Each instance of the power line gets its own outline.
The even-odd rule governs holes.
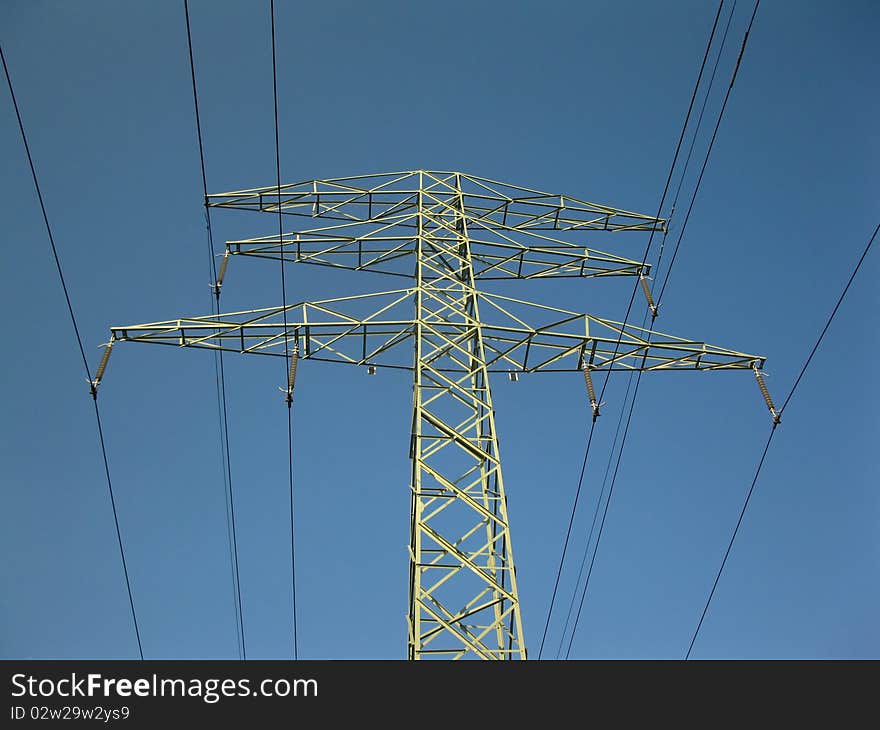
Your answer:
[[[602,498],[608,485],[608,478],[614,458],[614,453],[632,385],[634,373],[630,373],[614,435],[599,495],[595,506],[588,539],[585,545],[577,578],[560,640],[557,657],[561,657],[565,637],[577,599],[578,590],[590,553],[590,549],[597,519],[602,503]],[[711,92],[736,8],[736,0],[734,0],[729,13],[710,77],[688,150],[679,181],[671,206],[670,218],[674,214],[700,130],[707,105]],[[659,269],[665,246],[666,236],[665,232],[661,242],[655,269]],[[643,329],[647,321],[647,312],[641,324]]]
[[[867,255],[880,229],[880,224],[878,224],[860,258],[819,336],[803,366],[791,390],[784,401],[780,411],[780,415],[784,411],[800,382],[804,374],[828,329],[852,283],[856,275]]]
[[[566,660],[569,657],[582,611],[603,531],[614,488],[626,441],[641,380],[642,370],[639,370],[637,375],[629,410],[626,421],[618,455],[603,512],[595,545],[582,592],[580,601],[566,652]]]
[[[740,65],[748,40],[749,35],[761,0],[756,0],[754,8],[747,28],[743,38],[739,54],[718,117],[689,205],[682,227],[679,232],[670,263],[665,275],[664,280],[657,298],[658,306],[662,299],[674,264],[704,175],[725,111]]]
[[[699,633],[735,540],[749,504],[778,424],[774,422],[764,448],[737,522],[718,570],[695,631],[693,635],[685,659],[689,659]],[[879,223],[868,242],[808,356],[784,402],[779,412],[780,417],[790,401],[811,361],[829,328],[854,279],[874,242],[880,229]]]
[[[575,496],[567,529],[562,553],[559,564],[543,633],[538,658],[541,659],[547,635],[564,564],[580,497],[584,476],[596,423],[594,420],[590,427],[586,447]]]
[[[144,659],[141,639],[135,611],[130,579],[127,567],[115,499],[111,480],[108,460],[97,398],[93,398],[95,413],[103,464],[108,487],[117,538],[130,606],[136,637],[140,659]]]
[[[641,379],[642,371],[640,370],[636,379],[636,383],[616,463],[598,532],[596,543],[590,563],[581,596],[580,603],[570,637],[566,658],[569,656],[587,592],[604,527],[627,437]],[[761,0],[756,1],[748,26],[744,35],[740,51],[713,133],[689,207],[668,269],[664,285],[657,300],[659,306],[665,285],[675,261],[677,252],[689,219],[699,187],[711,153],[724,113],[746,46],[749,35]]]
[[[538,658],[541,658],[555,603],[562,571],[567,553],[574,520],[579,502],[585,472],[595,427],[595,419],[590,428],[583,461],[562,553],[555,581],[544,629]],[[719,4],[686,115],[655,218],[659,218],[662,210],[691,115],[721,12],[725,0],[720,0]],[[637,281],[633,289],[613,355],[612,360],[617,356],[624,332],[639,285]],[[655,231],[653,226],[642,262],[642,270],[647,262]],[[603,383],[598,401],[601,402],[611,377],[610,370]]]
[[[686,132],[697,94],[717,27],[724,1],[720,1],[701,64],[700,69],[689,104],[687,112],[673,158],[655,218],[659,218],[663,208],[677,161]],[[616,357],[639,285],[638,281],[634,286],[631,296],[615,347],[612,359]],[[651,247],[656,228],[652,228],[641,265],[644,270]],[[601,401],[611,377],[610,370],[602,388],[599,399]],[[664,238],[667,231],[664,230]]]
[[[209,260],[212,282],[215,288],[215,299],[219,299],[219,290],[216,286],[217,275],[214,257],[213,233],[211,223],[210,208],[208,204],[208,194],[202,130],[200,120],[200,112],[196,79],[188,0],[184,0],[184,6],[188,48],[196,123],[201,172],[203,187],[203,202],[205,206],[206,221],[208,234]]]
[[[144,660],[144,656],[127,565],[112,482],[98,403],[95,382],[92,378],[64,275],[42,194],[22,119],[5,56],[0,44],[0,56],[26,154],[56,267],[88,381],[91,385],[91,392],[93,397],[97,429],[116,533],[140,659]]]
[[[281,277],[286,372],[288,383],[286,400],[287,404],[287,425],[290,531],[293,650],[294,659],[298,658],[297,614],[294,521],[293,462],[292,411],[291,413],[293,380],[295,376],[296,352],[292,363],[289,348],[287,320],[286,286],[283,249],[283,217],[281,191],[281,179],[277,79],[277,73],[274,0],[270,0],[272,64],[274,115],[275,153],[278,200],[279,246],[283,254],[279,257]]]
[[[768,451],[776,430],[776,424],[774,423],[769,434],[745,500],[719,568],[717,572],[710,592],[693,635],[685,658],[690,659],[691,652],[704,620],[730,553],[736,536],[741,525]]]
[[[229,488],[227,492],[227,529],[228,541],[231,552],[231,563],[234,582],[234,607],[236,616],[239,642],[240,658],[246,659],[246,646],[243,622],[243,616],[237,543],[235,526],[234,495],[232,489],[232,478],[229,442],[227,403],[224,362],[222,350],[215,354],[215,382],[217,386],[218,398],[218,412],[220,416],[220,435],[222,454],[221,462],[223,469],[223,475]]]
[[[214,355],[215,378],[217,390],[220,440],[223,457],[221,461],[226,491],[226,508],[227,534],[230,551],[230,561],[233,580],[235,610],[240,658],[246,659],[246,646],[243,616],[234,508],[234,494],[232,480],[228,430],[228,414],[225,381],[225,373],[222,350],[215,350]],[[200,116],[188,0],[184,0],[184,6],[188,47],[203,191],[206,220],[208,251],[213,290],[212,305],[214,314],[219,316],[219,305],[221,289],[221,283],[218,279],[214,255],[214,245],[208,194],[204,148]]]
[[[678,201],[689,166],[704,116],[714,83],[719,64],[725,47],[732,20],[736,10],[737,0],[733,0],[730,12],[728,16],[717,55],[715,59],[704,97],[691,140],[688,151],[671,207],[670,220],[674,215]],[[658,272],[665,247],[666,236],[664,234],[658,254],[658,258],[654,268]],[[657,306],[659,311],[659,300]]]
[[[630,372],[623,400],[623,407],[621,407],[603,477],[602,484],[596,503],[588,537],[586,541],[582,558],[572,597],[563,627],[557,652],[557,658],[561,658],[564,641],[574,609],[575,599],[587,561],[598,515],[608,481],[615,448],[619,437],[626,405],[628,401],[633,381],[633,373]]]
[[[88,380],[92,380],[90,371],[66,282],[63,273],[52,230],[50,225],[26,135],[5,57],[0,46],[0,53],[6,78],[31,172],[38,200],[47,232],[54,260],[79,349]]]

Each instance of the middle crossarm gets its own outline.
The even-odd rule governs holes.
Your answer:
[[[411,233],[388,223],[365,232],[362,225],[331,226],[278,236],[274,235],[227,242],[229,255],[273,259],[360,271],[365,271],[412,278],[414,267],[411,257],[416,251],[416,240]],[[569,243],[549,236],[486,231],[481,236],[469,239],[471,257],[475,277],[481,279],[531,279],[555,277],[635,276],[650,269],[649,265],[610,253]]]
[[[401,357],[395,346],[412,338],[414,326],[410,309],[414,290],[407,289],[307,303],[213,315],[184,318],[144,324],[111,327],[112,340],[238,352],[242,354],[286,356],[285,342],[296,349],[300,358],[361,365],[379,365],[384,367],[411,368],[411,358]],[[367,309],[365,315],[355,313]]]

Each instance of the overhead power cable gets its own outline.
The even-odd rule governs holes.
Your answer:
[[[636,382],[616,462],[595,545],[586,579],[583,587],[579,606],[570,637],[566,658],[569,656],[581,613],[588,591],[589,583],[603,533],[606,518],[613,494],[617,476],[622,457],[641,380],[642,370],[636,376]],[[678,244],[686,227],[703,174],[706,168],[731,90],[743,56],[750,31],[761,0],[757,0],[742,42],[740,53],[733,71],[726,96],[718,117],[711,141],[706,154],[695,190],[690,202],[687,215],[679,234]],[[668,278],[668,274],[675,262],[675,254],[666,273]],[[662,289],[661,294],[657,299],[658,305],[662,298]]]
[[[563,646],[573,613],[577,595],[588,559],[599,511],[603,501],[616,445],[619,437],[626,407],[632,387],[634,373],[630,372],[623,400],[623,405],[620,410],[600,490],[593,512],[590,529],[584,548],[577,577],[575,582],[574,589],[560,637],[559,646],[557,650],[557,659],[561,658],[563,651]]]
[[[293,658],[298,659],[296,576],[294,518],[293,470],[292,404],[293,390],[298,354],[295,343],[292,360],[289,345],[287,322],[287,309],[284,258],[283,253],[279,258],[281,274],[281,280],[286,370],[287,384],[286,394],[287,412],[288,471],[289,483],[290,541],[291,567]],[[275,151],[278,203],[279,249],[283,246],[283,211],[282,206],[278,100],[275,19],[275,11],[274,0],[270,0],[272,63]]]
[[[707,106],[714,84],[719,64],[725,48],[732,20],[736,10],[737,0],[733,0],[713,66],[712,72],[709,78],[703,100],[679,180],[671,205],[670,220],[674,215],[691,160]],[[665,247],[666,235],[662,238],[657,260],[654,266],[654,271],[658,272],[661,264]],[[656,306],[659,312],[659,300]]]
[[[40,207],[51,248],[59,279],[64,295],[71,322],[82,359],[87,380],[91,385],[97,429],[116,533],[129,601],[131,613],[140,659],[144,658],[138,622],[134,604],[130,578],[127,565],[110,471],[97,397],[96,378],[92,378],[63,271],[38,179],[19,107],[5,56],[0,44],[0,55],[10,94]]]
[[[571,598],[556,658],[561,658],[566,635],[575,605],[579,603],[577,597],[583,575],[590,557],[590,549],[598,515],[603,503],[602,498],[608,485],[608,478],[614,458],[614,453],[633,382],[634,373],[630,372],[629,377],[603,478],[599,495],[594,508],[589,535],[583,551],[574,592]],[[679,197],[687,172],[695,145],[714,83],[719,63],[725,47],[732,19],[736,9],[736,0],[734,0],[729,13],[710,77],[706,89],[698,118],[693,131],[687,154],[671,206],[670,219],[674,215]],[[667,235],[665,231],[661,241],[657,262],[654,267],[657,271],[661,263]],[[644,314],[641,327],[645,327],[649,313],[655,318],[659,308],[659,300],[651,311]],[[570,654],[571,640],[566,655]],[[581,602],[578,607],[578,616],[582,606]],[[590,567],[590,575],[592,570],[592,561]]]
[[[671,272],[699,190],[724,114],[746,47],[751,29],[761,0],[757,0],[754,7],[748,26],[744,35],[739,53],[716,123],[687,211],[683,224],[679,231],[673,253],[657,298],[658,309],[666,289]]]
[[[228,428],[228,414],[223,356],[223,351],[219,349],[214,351],[215,380],[218,404],[219,434],[222,453],[221,461],[226,495],[226,508],[227,536],[230,553],[230,564],[234,588],[233,603],[236,621],[236,629],[239,657],[245,660],[247,656],[243,616],[235,516],[235,506],[232,478]],[[219,306],[222,282],[218,277],[216,267],[211,212],[208,202],[208,193],[203,138],[200,116],[188,0],[184,0],[184,6],[188,47],[203,191],[203,201],[205,209],[209,263],[213,291],[212,306],[215,315],[219,315]]]
[[[538,659],[542,657],[544,647],[558,591],[559,585],[582,489],[583,481],[596,423],[595,418],[590,427],[584,456],[559,564],[541,642]],[[719,19],[725,0],[721,0],[718,7],[685,118],[655,218],[660,217],[676,164],[689,122]],[[634,286],[615,348],[612,360],[616,357],[639,285],[638,281]],[[642,261],[642,269],[645,265],[651,248],[654,235],[652,228]],[[611,372],[607,373],[597,402],[601,402],[611,378]]]
[[[686,659],[689,659],[710,605],[748,507],[764,463],[778,423],[774,422],[765,445],[749,489],[712,586],[687,651]],[[869,252],[880,230],[879,223],[870,238],[818,337],[815,342],[782,406],[779,411],[780,418],[793,396],[840,307],[851,285]]]
[[[580,599],[577,612],[575,616],[566,651],[565,658],[569,658],[575,636],[580,619],[592,574],[607,515],[613,494],[615,484],[631,422],[643,370],[639,370],[636,375],[636,379],[623,433],[607,497],[604,506],[595,545],[590,562]]]

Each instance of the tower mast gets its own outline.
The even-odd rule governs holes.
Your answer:
[[[412,501],[408,657],[417,660],[431,655],[459,658],[470,653],[484,659],[526,659],[501,466],[490,387],[460,175],[425,194],[424,173],[420,172],[417,228],[414,402],[412,444]],[[442,333],[435,325],[444,324]]]

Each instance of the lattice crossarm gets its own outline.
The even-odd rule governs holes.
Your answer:
[[[412,278],[414,266],[410,257],[416,253],[416,239],[404,232],[396,231],[389,226],[381,226],[375,231],[360,235],[334,235],[327,230],[287,234],[282,237],[272,236],[227,242],[229,255],[279,260],[360,271],[368,271]],[[651,269],[648,264],[594,249],[552,243],[529,245],[479,240],[470,240],[475,277],[482,279],[528,279],[560,277],[636,276]]]
[[[493,372],[579,371],[587,366],[592,370],[676,370],[748,370],[763,366],[764,356],[751,354],[628,326],[624,329],[618,324],[581,314],[578,318],[539,328],[484,326],[483,335],[487,350],[487,366]]]
[[[334,220],[369,220],[417,206],[420,193],[428,198],[447,195],[451,190],[461,194],[463,212],[471,229],[506,227],[514,230],[599,231],[665,231],[665,220],[564,195],[554,194],[457,172],[414,170],[331,179],[311,180],[278,186],[274,185],[209,195],[206,202],[212,207],[277,213],[279,208],[286,215],[317,217]]]
[[[474,276],[478,279],[487,280],[512,278],[521,279],[621,276],[637,276],[643,271],[649,271],[649,265],[640,262],[593,249],[554,245],[535,245],[515,246],[477,241],[472,244],[471,255],[474,267]]]
[[[410,349],[396,347],[412,339],[414,328],[411,311],[402,314],[399,310],[410,310],[413,290],[398,290],[362,296],[291,305],[238,312],[176,319],[159,322],[111,327],[111,337],[113,342],[134,342],[172,346],[230,351],[245,354],[284,356],[295,347],[300,358],[369,366],[412,369]],[[351,310],[363,309],[366,304],[374,310],[365,316],[352,315]]]

